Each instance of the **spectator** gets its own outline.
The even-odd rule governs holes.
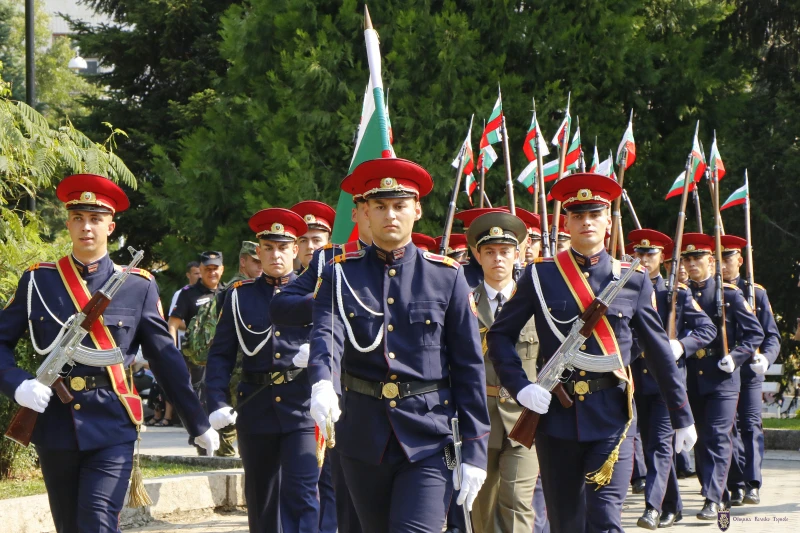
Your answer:
[[[224,288],[226,289],[232,286],[235,282],[260,277],[263,271],[261,261],[256,251],[258,243],[250,241],[242,241],[242,245],[239,254],[239,271],[225,284]],[[218,306],[221,310],[222,301],[218,301]],[[225,294],[221,292],[220,295]]]

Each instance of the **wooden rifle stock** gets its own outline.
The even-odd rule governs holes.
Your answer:
[[[5,434],[6,437],[22,445],[27,447],[30,443],[33,431],[37,421],[39,413],[26,407],[21,407],[14,416]],[[59,376],[52,386],[62,403],[68,403],[72,401],[73,397],[67,388],[62,378]]]
[[[539,421],[541,415],[524,407],[523,411],[509,434],[509,438],[521,444],[529,449],[533,446],[535,439],[535,435]],[[557,397],[564,408],[570,408],[574,403],[564,388],[562,384],[558,383],[552,392]]]

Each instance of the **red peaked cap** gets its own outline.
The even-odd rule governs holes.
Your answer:
[[[505,208],[496,207],[498,208],[475,208],[461,211],[455,214],[454,219],[462,221],[464,230],[466,231],[474,220],[478,217],[486,213],[493,212],[505,212],[509,211]]]
[[[56,193],[59,200],[65,203],[68,210],[81,210],[116,213],[124,211],[129,208],[130,204],[126,195],[120,187],[107,178],[92,174],[78,174],[65,177],[57,187]]]
[[[565,236],[569,237],[570,233],[566,227],[566,216],[562,214],[559,218],[559,224],[558,233]],[[552,214],[548,214],[548,228],[552,229],[554,214],[550,213]]]
[[[685,233],[683,236],[681,246],[681,255],[712,253],[715,246],[714,238],[708,235],[701,233]]]
[[[516,216],[522,220],[525,223],[528,233],[532,233],[541,236],[541,219],[540,215],[518,207],[516,207],[515,210]]]
[[[293,241],[308,232],[308,227],[302,217],[293,211],[282,208],[270,208],[259,211],[249,219],[249,226],[256,233],[256,237],[266,240],[279,241]]]
[[[334,209],[328,205],[322,202],[311,200],[299,202],[289,209],[301,216],[306,223],[309,229],[322,229],[332,233],[332,228],[336,213]]]
[[[629,232],[628,237],[634,249],[643,251],[655,249],[665,250],[673,248],[673,242],[671,238],[664,234],[658,231],[649,229],[638,229]]]
[[[355,196],[360,195],[365,199],[374,198],[423,197],[430,193],[433,187],[433,181],[430,175],[422,166],[409,160],[398,158],[383,158],[365,161],[358,165],[341,183],[342,190]]]
[[[556,182],[550,191],[554,199],[560,201],[563,209],[568,210],[590,210],[610,206],[612,201],[621,195],[622,189],[614,179],[597,174],[589,173],[579,173],[567,176]]]
[[[629,243],[625,245],[625,248],[624,253],[628,255],[633,256],[635,252],[635,243],[631,242],[629,242]]]
[[[411,237],[413,244],[424,251],[428,251],[438,253],[438,249],[436,239],[427,235],[420,233],[412,233]]]
[[[733,235],[721,235],[722,253],[731,252],[742,252],[740,251],[748,245],[746,239]]]
[[[465,234],[459,233],[451,233],[448,243],[448,248],[446,251],[446,255],[461,252],[467,250],[467,239]],[[439,236],[435,238],[436,250],[440,249],[443,236]]]

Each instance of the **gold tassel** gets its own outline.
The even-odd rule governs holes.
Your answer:
[[[597,470],[586,475],[585,477],[587,482],[597,484],[595,491],[610,483],[613,476],[614,466],[619,458],[619,451],[622,444],[626,438],[633,421],[633,384],[630,367],[627,367],[627,380],[626,392],[628,403],[628,410],[629,418],[618,443],[601,467]]]
[[[317,439],[317,446],[316,455],[319,468],[322,468],[324,462],[325,454],[326,447],[324,443],[324,439],[322,436],[321,431]]]
[[[488,350],[488,345],[486,337],[486,333],[487,333],[489,328],[484,327],[480,328],[479,327],[479,332],[482,338],[482,352],[484,356],[485,356]]]
[[[135,464],[132,473],[130,483],[129,497],[127,507],[132,508],[136,508],[154,504],[145,487],[143,476],[140,466],[139,444],[141,440],[139,432],[140,426],[137,425],[137,447],[135,459]]]

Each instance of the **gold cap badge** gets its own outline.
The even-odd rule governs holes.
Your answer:
[[[589,200],[592,198],[592,194],[591,190],[587,189],[580,189],[577,194],[577,196],[578,200],[583,201]]]
[[[686,250],[688,252],[692,252],[696,250],[696,249],[695,245],[691,244],[688,244]]]
[[[82,200],[88,203],[91,202],[96,202],[96,197],[95,193],[87,191],[81,194],[81,200]]]
[[[274,233],[283,233],[284,231],[284,226],[280,223],[276,223],[278,222],[272,224],[271,228],[271,232]]]
[[[498,227],[492,227],[489,232],[491,236],[495,237],[504,235],[502,228]]]
[[[650,246],[650,241],[647,239],[642,239],[641,241],[641,245],[644,247],[646,247]]]
[[[385,189],[396,188],[397,186],[397,180],[394,178],[388,177],[382,179],[380,187],[381,189]]]
[[[315,216],[312,214],[306,214],[304,217],[304,221],[307,223],[314,223],[316,220]]]

